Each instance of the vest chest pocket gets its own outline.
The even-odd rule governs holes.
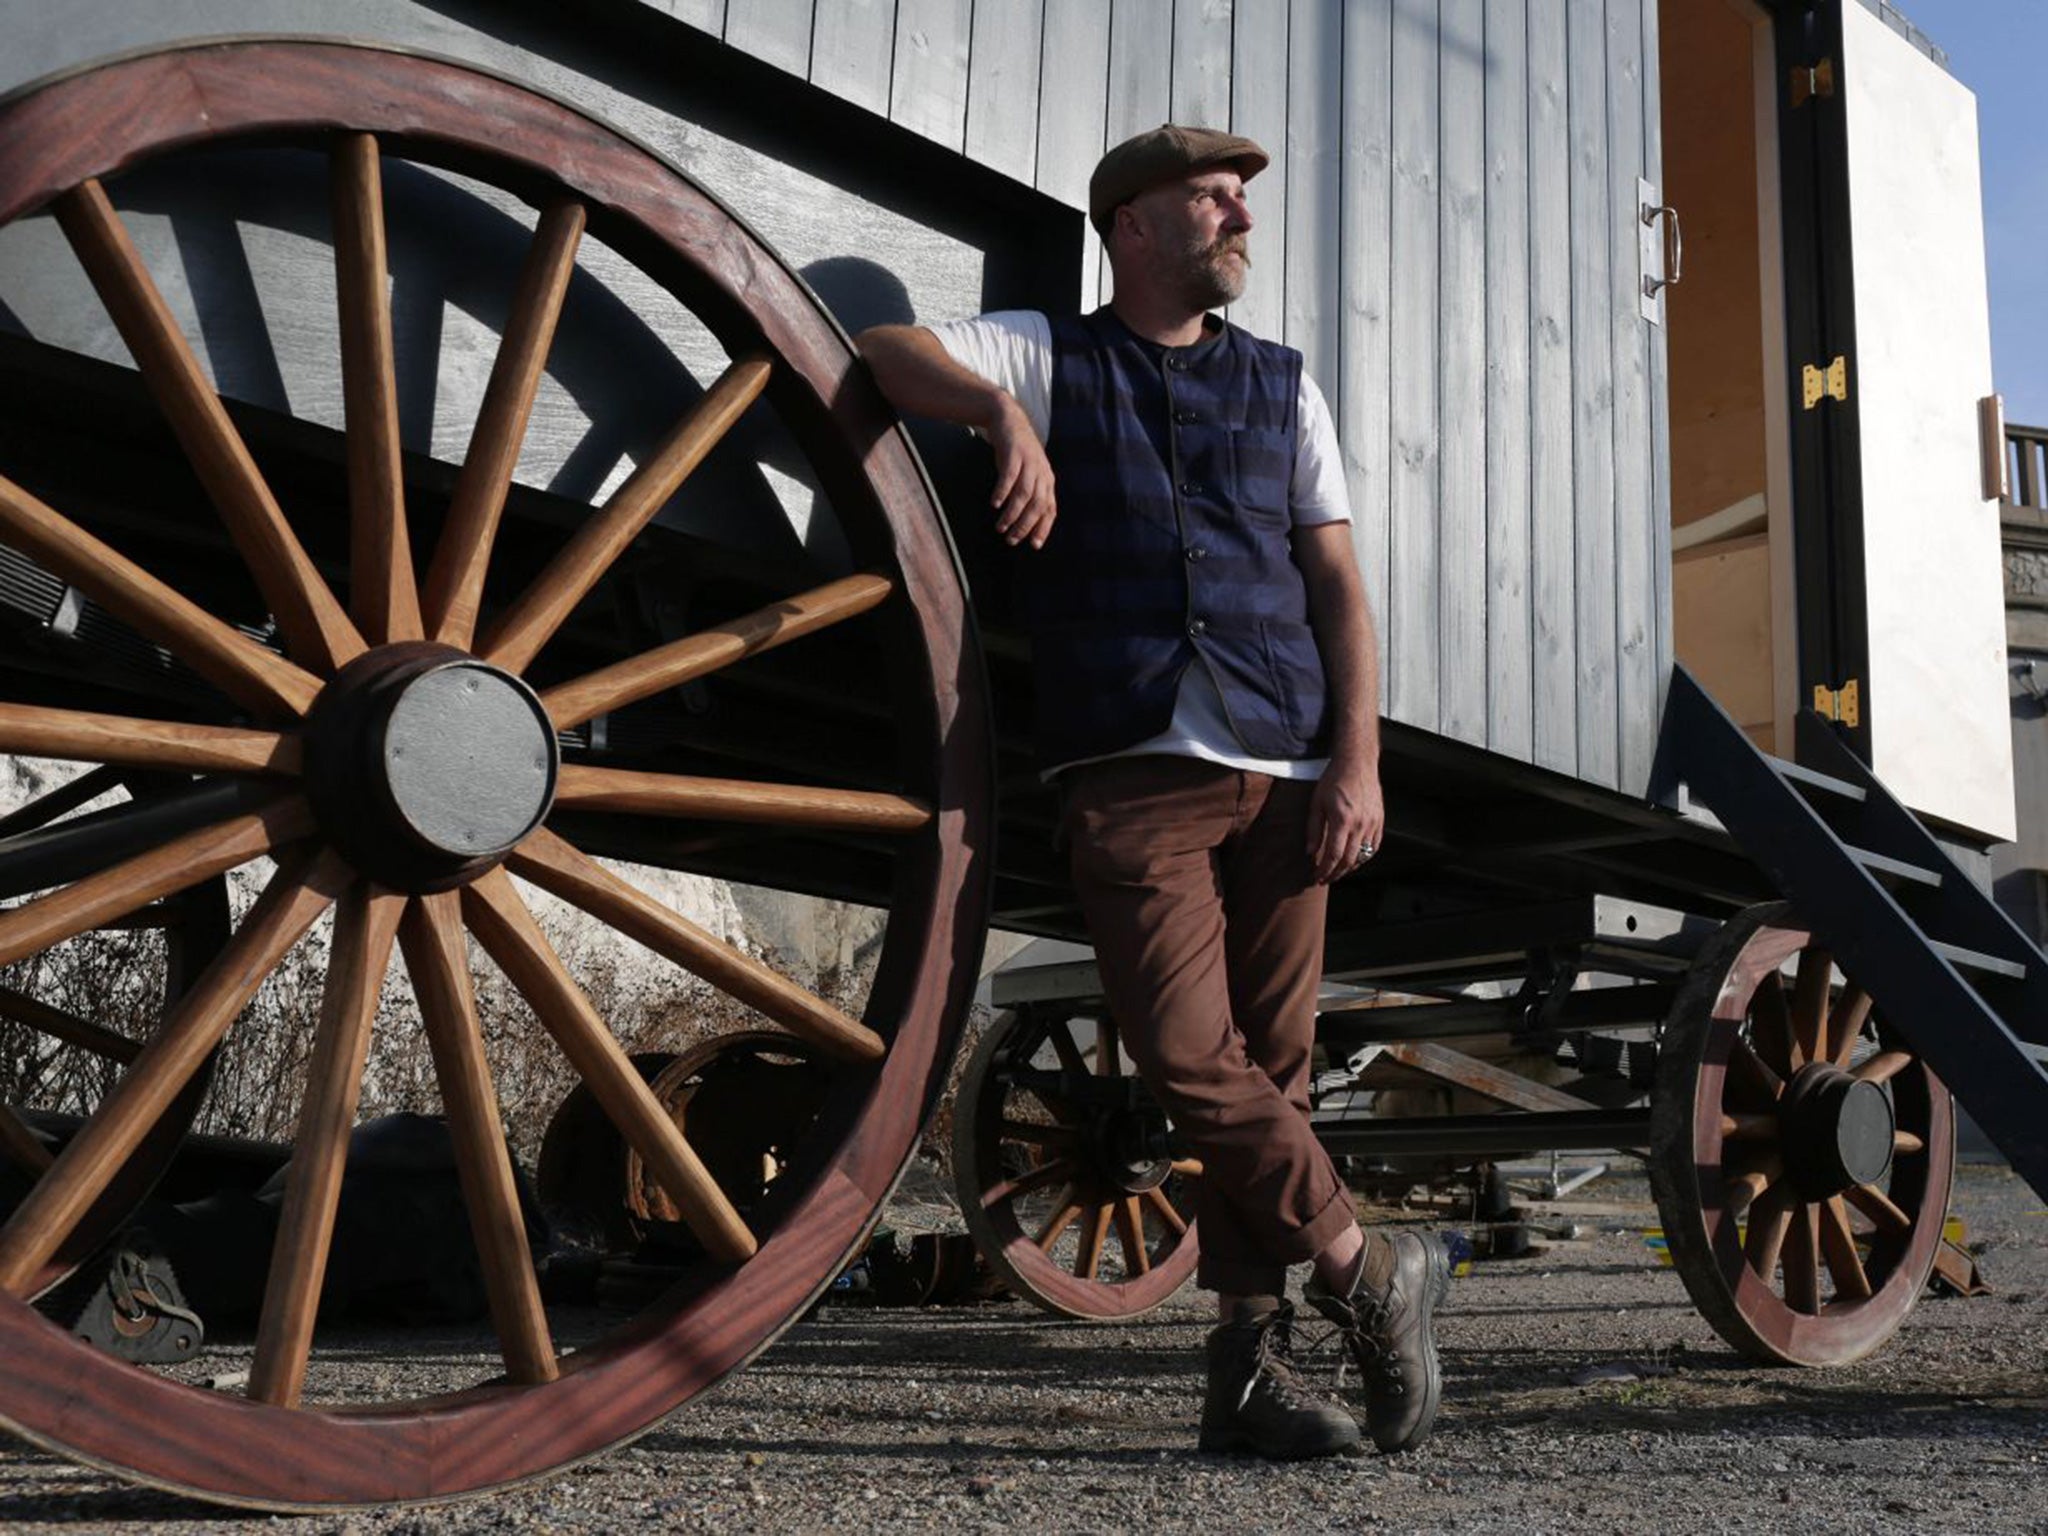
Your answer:
[[[1233,487],[1238,506],[1259,520],[1285,523],[1290,517],[1289,500],[1293,466],[1293,435],[1283,430],[1247,427],[1229,432]]]

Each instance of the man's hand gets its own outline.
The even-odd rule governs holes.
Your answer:
[[[1042,548],[1056,518],[1054,475],[1045,450],[1022,407],[1006,395],[986,433],[996,460],[996,481],[992,502],[997,514],[996,531],[1010,546],[1028,542],[1033,549]]]
[[[1326,884],[1358,868],[1378,851],[1384,837],[1385,817],[1382,795],[1375,766],[1361,759],[1334,757],[1313,792],[1308,823],[1308,848],[1317,884]]]
[[[1042,548],[1056,517],[1053,473],[1043,445],[1023,408],[1012,395],[953,361],[933,333],[915,325],[883,325],[861,332],[858,343],[881,390],[899,410],[977,428],[992,446],[996,463],[996,483],[992,503],[996,511],[996,533],[1009,544]]]

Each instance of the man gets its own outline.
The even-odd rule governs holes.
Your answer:
[[[1312,1260],[1308,1298],[1339,1325],[1366,1381],[1368,1425],[1382,1450],[1404,1449],[1429,1433],[1440,1393],[1431,1314],[1447,1282],[1441,1249],[1420,1237],[1361,1233],[1350,1196],[1309,1127],[1307,1094],[1328,884],[1373,856],[1385,820],[1377,777],[1377,660],[1330,415],[1296,351],[1254,338],[1208,312],[1242,294],[1252,221],[1243,186],[1270,158],[1247,138],[1168,124],[1111,149],[1090,179],[1090,212],[1115,274],[1112,302],[1088,317],[1009,312],[938,327],[880,326],[860,338],[877,380],[898,408],[976,427],[996,454],[995,528],[1022,552],[1017,588],[1033,647],[1040,751],[1061,787],[1074,878],[1123,1045],[1201,1163],[1199,1283],[1219,1294],[1220,1326],[1209,1336],[1201,1447],[1288,1458],[1356,1450],[1360,1434],[1348,1412],[1309,1393],[1288,1361],[1287,1266]]]

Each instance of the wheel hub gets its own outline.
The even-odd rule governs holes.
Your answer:
[[[1138,1194],[1164,1184],[1171,1172],[1171,1157],[1162,1150],[1168,1131],[1162,1115],[1139,1111],[1117,1111],[1097,1118],[1089,1129],[1094,1168],[1108,1185],[1126,1194]]]
[[[322,830],[360,871],[382,884],[408,891],[443,890],[464,883],[499,861],[544,820],[553,798],[560,754],[551,723],[536,694],[517,677],[448,646],[411,642],[377,647],[343,668],[324,689],[307,720],[305,778]]]
[[[1891,1099],[1877,1084],[1860,1081],[1832,1063],[1818,1062],[1806,1065],[1787,1086],[1780,1109],[1780,1134],[1790,1178],[1808,1199],[1824,1199],[1850,1188],[1876,1182],[1888,1172],[1893,1155],[1895,1120]]]

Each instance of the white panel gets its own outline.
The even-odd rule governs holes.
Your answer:
[[[1975,101],[1967,90],[1854,0],[1842,6],[1858,373],[1849,380],[1860,422],[1870,669],[1868,683],[1874,769],[1893,791],[1914,808],[1993,837],[2010,838],[2015,824],[2005,665],[2003,596],[1997,504],[1980,498],[1976,404],[1992,387]]]

